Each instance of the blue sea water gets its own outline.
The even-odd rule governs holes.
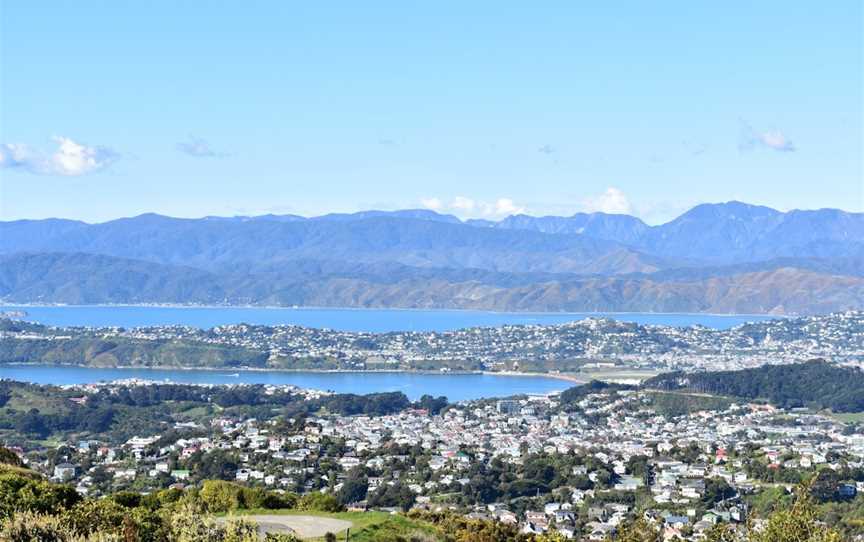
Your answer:
[[[300,387],[344,393],[365,394],[379,392],[400,391],[414,401],[423,395],[445,396],[454,401],[532,393],[545,393],[564,390],[575,384],[560,379],[538,376],[516,376],[477,374],[369,373],[348,373],[261,371],[153,369],[94,368],[65,366],[13,366],[0,366],[0,378],[44,384],[60,385],[105,382],[130,378],[198,384],[231,384],[246,383],[282,385],[291,384]]]
[[[385,332],[394,331],[441,331],[477,326],[497,326],[505,324],[552,324],[578,320],[591,316],[605,316],[622,321],[679,326],[700,325],[717,329],[725,329],[744,322],[766,320],[767,316],[684,314],[629,313],[508,313],[473,311],[421,310],[242,308],[228,307],[96,306],[0,306],[0,311],[25,311],[27,320],[58,326],[114,326],[127,327],[182,324],[203,328],[242,322],[268,325],[289,324],[349,331]],[[424,394],[443,395],[454,401],[529,393],[544,393],[566,389],[573,384],[562,380],[539,376],[514,376],[465,374],[371,373],[333,373],[262,371],[92,368],[64,366],[0,366],[0,378],[47,384],[79,384],[130,378],[204,384],[260,383],[289,384],[307,388],[362,394],[387,391],[401,391],[414,400]]]
[[[717,329],[725,329],[746,322],[770,319],[770,316],[648,313],[542,313],[439,310],[359,309],[260,308],[254,307],[184,307],[138,306],[0,306],[0,311],[22,310],[27,313],[26,320],[57,326],[113,326],[128,327],[166,325],[186,325],[203,328],[232,323],[246,323],[267,325],[290,324],[347,331],[385,332],[394,331],[443,331],[476,326],[497,326],[507,324],[554,324],[583,319],[590,316],[604,316],[622,321],[650,324],[680,326],[700,325]]]

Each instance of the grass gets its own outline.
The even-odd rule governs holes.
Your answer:
[[[572,374],[574,376],[588,380],[613,381],[638,381],[640,382],[658,375],[659,371],[628,368],[620,368],[596,369],[585,370]]]
[[[185,408],[177,412],[176,416],[179,420],[186,421],[200,421],[204,418],[213,415],[213,409],[208,405],[193,405],[185,406]]]
[[[734,401],[727,397],[677,393],[673,392],[665,392],[649,391],[651,398],[651,406],[658,414],[666,416],[680,416],[704,410],[726,410]]]
[[[342,512],[334,513],[288,509],[280,510],[258,509],[248,509],[232,512],[236,515],[285,515],[308,516],[346,520],[351,522],[349,542],[372,542],[386,540],[395,540],[400,537],[409,539],[415,537],[421,540],[436,541],[440,539],[439,533],[433,526],[426,523],[415,521],[401,515],[382,512]],[[335,533],[338,541],[346,541],[346,531]],[[323,540],[323,538],[308,539],[318,542]]]
[[[864,412],[848,413],[831,413],[827,414],[837,420],[844,423],[864,423]]]
[[[18,411],[26,411],[35,408],[44,414],[62,414],[69,409],[71,404],[67,398],[63,397],[51,397],[45,394],[36,393],[30,390],[22,389],[15,389],[11,397],[6,405],[7,408],[13,408]]]
[[[0,475],[13,474],[29,478],[36,479],[43,479],[44,477],[39,473],[30,469],[23,467],[19,467],[11,465],[5,464],[0,464]]]

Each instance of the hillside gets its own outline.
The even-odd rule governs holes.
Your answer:
[[[561,217],[516,215],[498,221],[468,220],[421,210],[373,211],[306,218],[293,215],[184,219],[148,214],[96,224],[58,219],[0,222],[0,302],[97,303],[184,303],[550,311],[622,311],[808,314],[864,308],[864,214],[830,210],[780,212],[769,208],[732,202],[697,206],[669,223],[650,227],[635,217],[597,213]]]
[[[663,374],[645,381],[643,387],[650,389],[687,391],[767,401],[783,408],[806,407],[817,409],[830,409],[835,412],[864,412],[864,373],[860,369],[836,366],[819,360],[805,363],[782,365],[767,365],[752,369],[684,374],[680,372]]]
[[[53,327],[0,318],[0,363],[35,363],[110,366],[222,367],[245,366],[296,369],[405,370],[509,370],[536,371],[578,372],[588,361],[605,361],[620,366],[667,370],[717,370],[764,363],[775,359],[790,363],[828,357],[839,362],[859,363],[864,345],[864,312],[851,312],[812,317],[770,319],[721,330],[701,326],[681,327],[639,324],[594,317],[555,325],[511,325],[496,327],[478,327],[439,332],[395,331],[380,333],[332,330],[288,325],[273,326],[244,324],[223,325],[208,329],[172,326],[134,328],[98,327]]]
[[[864,299],[864,277],[810,269],[791,261],[779,267],[715,268],[714,272],[695,269],[681,269],[652,274],[633,274],[622,276],[587,276],[559,273],[522,273],[408,266],[396,263],[351,263],[323,260],[295,260],[281,265],[255,266],[240,264],[213,271],[91,254],[40,253],[0,256],[0,298],[12,303],[45,302],[73,304],[150,303],[247,304],[294,306],[378,308],[396,307],[517,311],[562,311],[679,312],[809,314],[857,309]]]
[[[181,367],[216,368],[242,366],[247,367],[265,367],[268,357],[266,352],[225,345],[216,345],[195,341],[172,340],[154,341],[140,341],[119,337],[103,338],[73,333],[69,338],[58,340],[19,340],[0,336],[0,359],[4,363],[29,363],[88,366],[93,367]]]

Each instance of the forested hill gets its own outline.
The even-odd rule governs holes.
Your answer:
[[[697,373],[672,372],[660,375],[644,382],[643,387],[651,389],[688,391],[768,401],[783,408],[806,407],[818,409],[830,409],[836,412],[864,412],[864,372],[856,368],[839,366],[820,360],[810,362],[785,365],[767,365],[752,369]]]

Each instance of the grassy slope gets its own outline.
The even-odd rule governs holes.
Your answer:
[[[677,392],[661,392],[649,391],[652,402],[652,406],[657,413],[666,416],[681,416],[705,410],[725,410],[733,403],[732,399],[726,397],[700,394],[692,394]]]

